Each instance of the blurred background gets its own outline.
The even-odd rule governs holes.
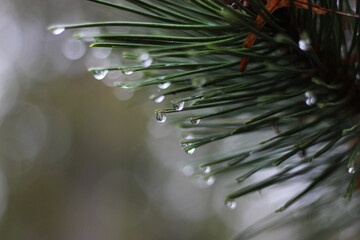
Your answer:
[[[108,66],[110,60],[119,62],[119,55],[107,49],[89,49],[87,44],[72,38],[72,30],[56,36],[46,30],[50,24],[73,23],[95,20],[105,20],[132,19],[121,12],[83,0],[0,0],[0,163],[0,238],[8,240],[23,239],[80,240],[191,239],[225,239],[279,207],[285,201],[278,201],[279,195],[260,202],[262,193],[252,195],[241,200],[234,211],[224,207],[223,198],[231,189],[217,182],[210,188],[199,179],[183,175],[191,175],[194,169],[185,166],[192,157],[182,151],[179,142],[181,135],[174,127],[157,123],[154,116],[154,109],[164,107],[147,100],[151,90],[133,91],[109,87],[121,78],[137,78],[142,76],[127,76],[110,73],[104,81],[98,81],[86,70],[90,67]],[[207,149],[200,149],[194,155],[201,156]],[[287,240],[286,231],[280,234]],[[266,239],[275,239],[268,235]]]

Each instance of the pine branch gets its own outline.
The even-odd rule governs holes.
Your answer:
[[[145,20],[136,22],[113,21],[54,26],[49,29],[56,35],[68,29],[100,28],[102,33],[93,35],[76,34],[77,39],[93,38],[92,47],[120,48],[130,64],[125,66],[102,67],[90,69],[97,80],[103,79],[109,71],[120,71],[124,73],[143,72],[145,77],[137,81],[116,83],[115,87],[136,88],[161,84],[163,91],[150,97],[158,103],[169,98],[174,107],[155,110],[156,118],[161,124],[167,120],[167,114],[175,115],[177,126],[192,133],[193,137],[181,141],[184,150],[191,155],[198,147],[246,133],[260,136],[262,131],[276,126],[277,134],[269,139],[261,139],[258,145],[249,150],[243,150],[240,143],[233,153],[224,152],[216,157],[205,159],[198,167],[203,170],[202,176],[212,184],[215,178],[232,172],[237,174],[235,181],[242,184],[253,175],[265,169],[272,168],[279,170],[272,176],[245,186],[239,185],[239,189],[225,197],[226,205],[233,209],[237,197],[295,179],[307,180],[309,185],[286,203],[280,210],[286,209],[318,188],[327,188],[329,179],[339,179],[336,189],[350,199],[355,189],[359,188],[360,149],[359,138],[359,92],[360,66],[359,62],[360,40],[358,36],[360,29],[359,19],[360,1],[356,1],[356,8],[352,9],[350,0],[336,1],[276,0],[262,1],[226,0],[194,0],[180,1],[158,0],[150,1],[126,0],[136,6],[128,6],[97,0],[88,1],[135,14]],[[125,34],[116,32],[123,26],[141,28],[142,34]],[[349,184],[347,190],[342,186],[345,181]],[[297,157],[300,152],[306,156]]]

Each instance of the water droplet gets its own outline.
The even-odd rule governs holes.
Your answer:
[[[92,70],[95,79],[100,80],[104,79],[108,73],[110,71],[106,70],[94,70],[93,72]]]
[[[157,111],[156,114],[156,120],[159,122],[163,123],[165,122],[167,118],[165,113],[161,111]]]
[[[125,71],[124,74],[127,75],[131,75],[135,72],[131,71]]]
[[[310,49],[311,45],[311,43],[309,39],[300,39],[298,43],[299,48],[304,51],[308,51]]]
[[[226,201],[225,204],[227,208],[228,206],[228,208],[233,210],[234,209],[236,208],[237,204],[233,199],[230,199]]]
[[[187,154],[193,154],[194,153],[196,149],[194,148],[191,149],[186,151]]]
[[[188,140],[193,139],[195,138],[191,135],[190,135],[186,137],[185,136],[185,140]],[[186,147],[191,145],[191,143],[182,143],[182,147]]]
[[[211,167],[209,166],[205,166],[207,167],[202,167],[201,170],[204,174],[209,174],[211,171]]]
[[[138,57],[138,60],[141,61],[145,61],[149,59],[150,57],[149,53],[145,52],[141,53]]]
[[[209,186],[213,185],[215,182],[215,177],[211,176],[210,177],[206,179],[206,184]]]
[[[164,97],[166,96],[162,95],[157,97],[153,100],[155,101],[153,102],[160,103],[166,98]]]
[[[189,165],[185,166],[182,170],[183,174],[186,176],[192,176],[195,172],[193,167]]]
[[[316,104],[317,100],[316,96],[315,95],[315,94],[310,91],[306,91],[304,95],[306,100],[305,99],[305,103],[309,106],[312,106]]]
[[[59,35],[65,31],[65,28],[63,27],[56,27],[58,28],[54,28],[50,30],[54,35]]]
[[[149,53],[145,52],[144,52],[142,53],[138,56],[138,60],[142,62],[143,67],[150,67],[153,61],[152,57],[151,59]]]
[[[175,102],[173,105],[173,106],[176,111],[182,111],[184,109],[185,103],[184,101],[180,102]]]
[[[193,124],[199,124],[200,123],[200,119],[196,117],[192,117],[194,118],[190,118],[189,121]]]
[[[146,68],[151,66],[152,62],[153,62],[152,58],[150,58],[142,62],[142,66]]]
[[[191,145],[191,143],[182,143],[182,145],[181,143],[182,147],[186,147]],[[195,139],[193,137],[193,136],[190,135],[186,137],[185,140]]]
[[[350,166],[348,169],[348,173],[350,174],[354,174],[356,171],[356,170],[354,166]]]
[[[166,83],[158,84],[158,87],[161,89],[166,89],[170,87],[171,86],[171,82],[164,82]]]

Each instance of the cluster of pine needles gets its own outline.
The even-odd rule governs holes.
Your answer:
[[[239,135],[250,134],[261,137],[264,131],[275,128],[276,134],[249,149],[243,150],[241,142],[234,143],[233,152],[223,152],[205,159],[198,166],[202,175],[212,184],[215,178],[237,175],[234,180],[239,184],[239,189],[227,195],[224,202],[232,209],[236,198],[285,182],[296,179],[300,181],[307,180],[308,185],[285,203],[278,211],[284,210],[309,193],[319,192],[318,200],[324,197],[324,189],[342,195],[349,200],[360,185],[359,176],[360,143],[359,138],[360,116],[359,87],[360,75],[359,54],[360,48],[359,23],[360,1],[342,0],[252,0],[125,0],[126,5],[99,0],[87,0],[100,5],[137,15],[142,21],[122,21],[100,22],[55,26],[49,29],[58,34],[67,29],[100,28],[100,34],[86,34],[79,32],[75,36],[81,39],[93,39],[91,47],[121,49],[129,65],[89,69],[101,81],[109,71],[120,71],[126,74],[142,71],[143,77],[138,80],[115,83],[116,87],[137,88],[155,85],[162,90],[150,97],[157,102],[171,102],[174,107],[155,110],[156,119],[163,123],[170,115],[177,126],[192,134],[181,142],[183,149],[190,154],[202,146]],[[246,180],[265,169],[276,169],[276,173],[264,179],[246,184]],[[119,31],[123,27],[132,27],[129,33]]]

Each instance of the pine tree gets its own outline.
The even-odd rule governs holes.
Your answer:
[[[359,219],[359,199],[352,196],[360,186],[359,173],[360,142],[358,137],[360,124],[359,91],[360,69],[359,59],[360,41],[359,36],[360,28],[359,21],[360,1],[342,0],[169,0],[125,0],[130,4],[121,4],[98,0],[87,0],[94,3],[134,14],[141,17],[142,21],[125,21],[97,22],[56,26],[49,28],[55,34],[61,34],[65,29],[101,28],[100,34],[74,34],[79,39],[93,39],[91,47],[119,48],[123,50],[123,56],[130,65],[90,69],[96,79],[101,80],[111,71],[121,71],[125,74],[142,71],[144,77],[136,81],[115,83],[115,87],[130,88],[140,88],[155,85],[161,87],[162,91],[149,97],[157,102],[170,101],[174,107],[155,110],[156,119],[162,123],[171,115],[171,122],[192,135],[181,141],[182,148],[191,155],[195,149],[207,144],[215,144],[226,139],[245,134],[261,136],[263,131],[274,129],[276,133],[271,137],[262,140],[250,149],[244,149],[241,143],[234,143],[233,152],[222,152],[190,165],[198,167],[198,172],[209,185],[217,178],[226,178],[239,184],[239,189],[225,196],[225,204],[230,208],[236,207],[236,198],[285,182],[307,180],[308,184],[276,211],[283,211],[296,203],[300,206],[292,208],[293,214],[281,215],[278,220],[271,218],[236,236],[235,239],[248,239],[267,229],[285,227],[289,224],[306,218],[315,211],[321,212],[311,230],[300,239],[337,239],[338,233],[347,229],[349,234],[340,238],[356,239],[360,232],[356,226]],[[248,183],[249,178],[268,169],[274,169],[275,174],[260,181]],[[352,208],[328,212],[343,196],[347,202],[352,199]],[[134,33],[119,33],[120,27],[132,27]]]

